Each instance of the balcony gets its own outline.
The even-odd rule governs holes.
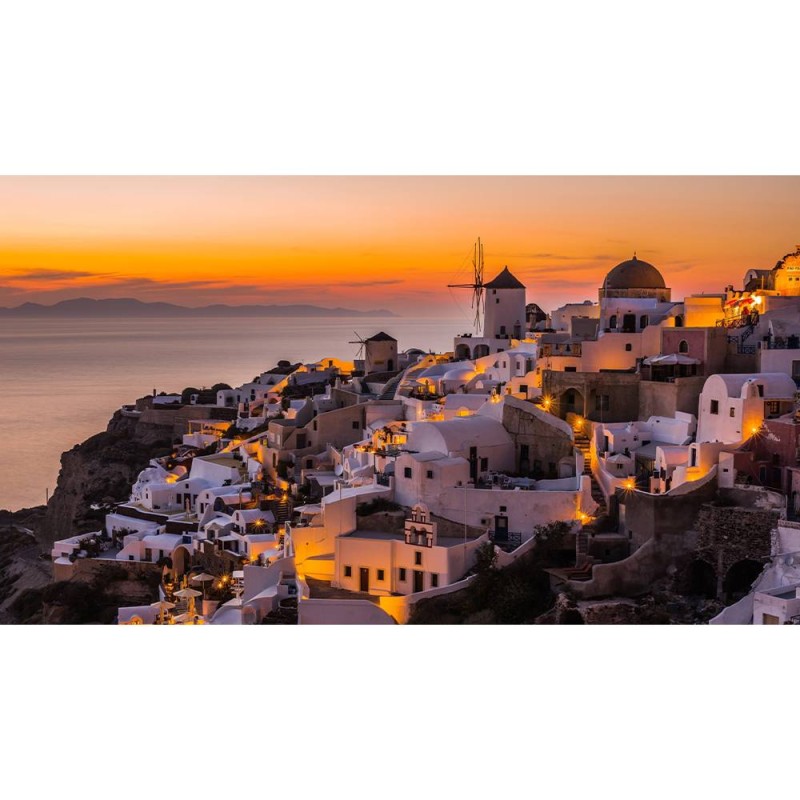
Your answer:
[[[800,336],[793,335],[786,337],[767,337],[760,343],[761,349],[772,350],[780,350],[784,349],[795,350],[800,349]]]

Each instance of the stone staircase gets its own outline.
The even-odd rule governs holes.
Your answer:
[[[274,506],[274,514],[277,525],[282,525],[285,521],[290,521],[292,513],[292,506],[289,500],[281,498]]]
[[[605,498],[599,485],[593,475],[591,470],[590,453],[590,443],[588,438],[576,436],[575,443],[576,448],[581,452],[584,457],[584,467],[583,474],[589,476],[591,480],[591,493],[592,497],[599,506],[595,516],[598,518],[607,516],[607,510]]]
[[[588,524],[583,526],[576,535],[576,568],[586,563],[589,558],[589,540],[590,534],[604,529],[609,522],[608,511],[605,498],[599,485],[591,472],[590,449],[590,442],[587,437],[576,436],[574,444],[584,457],[584,467],[583,474],[589,476],[591,481],[591,496],[598,506],[594,519]],[[590,572],[586,577],[590,577]]]

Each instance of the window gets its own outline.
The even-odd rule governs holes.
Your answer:
[[[344,577],[348,578],[353,576],[352,575],[352,567],[350,566],[344,566]]]
[[[405,467],[404,470],[404,476],[407,480],[412,478],[412,469],[409,467]]]
[[[499,509],[501,513],[503,513],[507,511],[507,506],[500,506]]]
[[[406,573],[406,568],[399,568],[399,581],[404,582],[407,580]]]
[[[735,407],[730,407],[729,411],[729,415],[731,418],[735,417]]]
[[[595,411],[608,411],[610,407],[610,396],[606,394],[599,394],[595,396]]]
[[[687,341],[685,340],[681,340],[679,344],[679,353],[688,353],[689,349],[689,346]]]
[[[431,588],[437,588],[438,586],[438,574],[433,573],[432,572],[430,576],[431,582]]]
[[[630,343],[626,343],[625,348],[626,351],[628,352],[632,351],[632,344]]]
[[[644,328],[648,326],[649,324],[649,319],[648,315],[642,315],[640,318],[640,328]]]
[[[484,472],[488,471],[488,458],[481,458],[480,461],[480,472]]]
[[[415,550],[414,557],[414,564],[417,565],[421,566],[422,564],[422,552],[416,551]]]
[[[313,430],[316,431],[318,430],[318,424],[316,420],[314,420],[313,425]]]
[[[612,315],[609,320],[609,328],[612,329],[616,329],[617,325],[617,315]]]
[[[574,366],[566,366],[564,369],[565,372],[576,372],[577,368]]]
[[[377,572],[377,581],[384,581],[385,577],[385,571],[382,569],[378,569]]]
[[[763,398],[764,394],[764,388],[763,384],[757,384],[758,394],[758,396]]]
[[[716,400],[711,400],[710,403],[710,413],[716,415],[719,413],[719,402]]]
[[[434,475],[433,471],[431,470],[427,470],[426,473],[426,478],[429,479],[433,479]]]
[[[358,430],[360,427],[360,423],[358,420],[354,420],[352,423],[352,427],[354,430]]]

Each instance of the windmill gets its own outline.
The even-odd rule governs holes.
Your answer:
[[[357,338],[355,341],[350,341],[347,343],[354,344],[359,344],[360,346],[356,355],[356,360],[360,360],[363,358],[365,346],[367,342],[358,332],[354,331],[354,333]]]
[[[472,301],[471,305],[475,312],[475,318],[474,322],[476,334],[480,335],[481,331],[481,316],[483,312],[484,298],[484,261],[483,246],[479,237],[474,247],[473,266],[473,282],[466,284],[454,284],[448,285],[448,288],[468,288],[473,290]]]

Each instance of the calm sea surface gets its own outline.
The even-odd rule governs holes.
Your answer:
[[[236,387],[282,360],[309,362],[327,356],[355,358],[354,329],[365,338],[383,329],[398,339],[400,351],[413,347],[438,351],[452,349],[452,337],[468,327],[461,321],[449,319],[401,319],[258,318],[181,320],[178,324],[167,319],[75,320],[0,320],[0,508],[13,509],[44,503],[46,490],[54,491],[61,453],[103,429],[118,406],[156,390],[180,392],[186,386],[206,387],[222,381]]]

